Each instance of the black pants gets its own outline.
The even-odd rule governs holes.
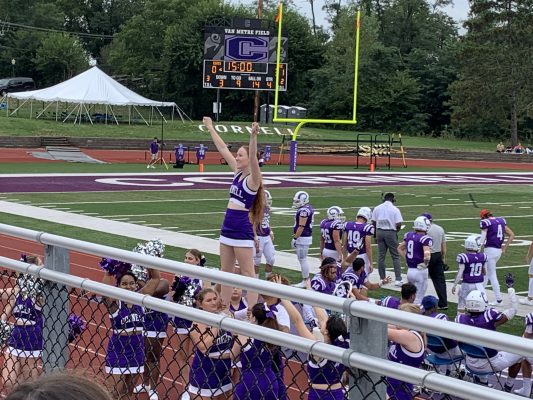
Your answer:
[[[444,265],[441,252],[435,252],[437,253],[432,253],[428,267],[428,272],[431,279],[435,288],[436,293],[438,297],[438,308],[447,307],[447,297],[446,284],[443,267]]]

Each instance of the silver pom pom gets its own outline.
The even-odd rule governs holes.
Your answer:
[[[147,254],[151,255],[155,257],[160,257],[161,259],[164,255],[165,246],[160,239],[154,239],[149,241],[145,244],[146,248]]]
[[[0,346],[2,346],[9,340],[13,326],[5,321],[0,321]]]
[[[34,301],[40,296],[42,295],[43,287],[44,284],[42,280],[28,274],[20,274],[17,279],[16,283],[20,290],[20,294],[25,301],[28,297]]]
[[[150,255],[154,257],[163,257],[165,246],[160,239],[154,239],[144,243],[138,243],[132,251],[141,254]],[[143,265],[132,264],[131,272],[135,275],[137,279],[145,282],[149,279],[149,275],[147,269]]]

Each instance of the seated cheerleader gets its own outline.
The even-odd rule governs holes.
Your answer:
[[[239,355],[241,366],[241,372],[240,379],[235,388],[233,396],[233,400],[278,400],[278,380],[273,368],[273,355],[279,351],[278,347],[261,341],[257,339],[245,337],[239,335],[232,349],[232,354]],[[272,309],[262,303],[258,303],[252,309],[252,322],[257,325],[276,330],[280,330],[274,314],[274,309]]]
[[[308,400],[345,400],[345,389],[343,383],[343,376],[346,368],[343,364],[309,355],[309,361],[307,367],[310,385]],[[328,318],[326,311],[315,306],[314,310],[317,316],[319,325],[319,333],[317,327],[312,334],[305,324],[301,315],[291,302],[287,300],[281,300],[288,312],[291,320],[301,337],[312,340],[322,340],[326,343],[343,348],[349,348],[348,332],[345,324],[341,317],[333,315]]]
[[[234,287],[232,293],[230,301],[229,311],[233,315],[235,319],[240,320],[247,320],[248,305],[245,298],[242,295],[242,289],[240,288]]]
[[[213,399],[218,400],[229,398],[233,386],[231,382],[231,369],[232,365],[231,352],[234,340],[231,333],[217,328],[194,322],[190,335],[194,348],[194,356],[190,369],[188,390],[191,400]],[[196,301],[197,308],[208,312],[217,314],[221,312],[221,302],[218,294],[213,288],[205,288],[198,293]]]
[[[127,398],[133,390],[138,375],[144,372],[145,354],[143,330],[144,322],[144,309],[140,306],[127,303],[107,297],[103,297],[103,301],[110,315],[112,334],[109,340],[105,360],[105,370],[108,375],[106,379],[106,385],[112,392],[115,399]],[[131,265],[113,260],[105,259],[100,263],[105,272],[103,279],[103,283],[114,285],[121,289],[133,292],[138,290],[137,277],[130,271]],[[141,294],[153,295],[160,283],[160,274],[158,270],[148,269],[150,278],[140,291]],[[120,267],[108,268],[112,264]]]
[[[178,368],[180,372],[180,377],[184,389],[186,387],[189,374],[189,362],[190,358],[193,353],[193,346],[190,337],[190,332],[192,325],[192,321],[179,317],[175,316],[172,320],[178,343],[172,347],[176,348],[174,358],[178,364]],[[203,283],[201,279],[191,278],[184,276],[176,276],[172,285],[172,289],[169,295],[169,299],[173,302],[191,307],[195,307],[195,298],[202,288]],[[191,265],[203,267],[205,265],[206,259],[199,250],[193,249],[189,249],[185,255],[184,262]],[[188,393],[184,391],[181,400],[187,400]]]
[[[39,372],[39,363],[43,347],[43,333],[44,321],[41,308],[44,302],[42,291],[43,281],[30,275],[21,274],[17,277],[15,286],[10,292],[11,296],[8,303],[2,312],[1,319],[4,323],[8,321],[10,317],[14,317],[14,324],[7,345],[2,373],[2,389],[9,391],[14,385],[37,376]],[[29,256],[23,255],[21,260],[25,262],[39,266],[43,266],[42,260],[36,256]]]

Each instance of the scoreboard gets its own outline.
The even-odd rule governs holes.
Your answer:
[[[254,19],[234,19],[231,27],[225,26],[206,26],[205,34],[203,72],[203,88],[226,89],[261,90],[275,90],[276,70],[276,52],[278,39],[276,29],[263,27],[264,23],[269,21]],[[287,40],[284,36],[282,43],[281,62],[279,68],[279,84],[280,90],[286,90],[287,84]]]

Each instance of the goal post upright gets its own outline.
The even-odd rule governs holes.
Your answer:
[[[283,4],[280,0],[278,7],[278,14],[277,18],[278,26],[278,37],[276,53],[276,76],[273,122],[287,122],[298,123],[292,135],[290,146],[290,159],[289,168],[290,172],[295,172],[297,163],[297,138],[300,128],[305,124],[311,123],[318,124],[343,124],[354,125],[358,122],[356,120],[357,98],[358,75],[359,57],[360,23],[360,10],[357,10],[356,15],[355,38],[354,76],[353,104],[352,119],[339,120],[331,119],[294,118],[278,118],[279,84],[279,72],[281,56],[281,38],[283,18]]]

